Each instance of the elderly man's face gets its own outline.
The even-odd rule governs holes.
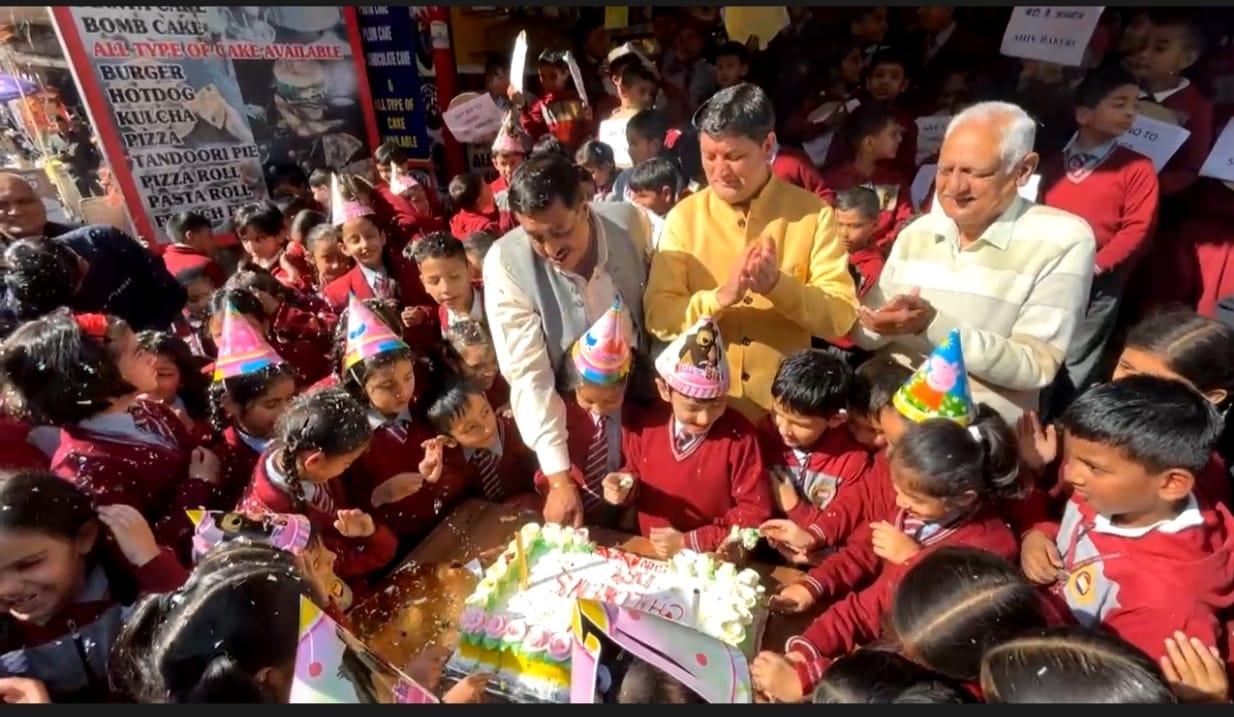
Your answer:
[[[703,132],[699,136],[701,157],[704,171],[710,187],[724,202],[734,204],[746,201],[762,188],[769,176],[772,149],[775,141],[774,134],[769,134],[761,144],[743,136],[727,135],[715,137]]]
[[[1007,120],[993,121],[973,120],[957,127],[945,139],[940,152],[936,181],[936,195],[942,211],[961,227],[978,225],[991,222],[1007,208],[1016,195],[1019,184],[1026,181],[1036,167],[1037,155],[1031,152],[1014,166],[1004,167],[1000,155],[1001,123]]]
[[[586,201],[580,201],[576,208],[567,207],[560,199],[556,199],[542,210],[526,214],[516,214],[516,218],[531,240],[534,252],[562,271],[575,271],[586,256],[590,247],[591,236]]]
[[[10,174],[2,174],[0,178],[0,233],[15,239],[42,236],[47,221],[46,210],[41,200],[30,185],[23,178]]]

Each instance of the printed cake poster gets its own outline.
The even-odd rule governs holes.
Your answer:
[[[653,614],[592,600],[578,600],[572,623],[574,641],[571,662],[570,703],[613,702],[624,672],[634,660],[640,660],[672,677],[708,703],[752,703],[752,694],[747,660],[740,650],[702,632]]]
[[[316,703],[357,704],[361,703],[410,704],[439,703],[437,698],[391,665],[321,611],[311,600],[301,597],[299,642],[289,703]]]
[[[268,197],[261,167],[271,162],[294,161],[308,168],[342,169],[368,157],[377,137],[354,8],[237,6],[233,7],[59,7],[52,7],[55,24],[111,168],[123,190],[135,229],[154,243],[166,244],[165,223],[175,211],[190,210],[205,214],[223,234],[235,208]]]

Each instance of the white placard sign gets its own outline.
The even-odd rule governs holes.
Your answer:
[[[447,127],[460,143],[480,143],[492,140],[500,129],[503,119],[503,115],[489,93],[485,92],[474,98],[450,108],[441,114]]]
[[[926,160],[936,155],[940,148],[947,127],[951,119],[951,115],[939,115],[935,116],[921,117],[915,120],[918,131],[915,164],[919,165]]]
[[[836,129],[832,128],[814,139],[804,142],[802,147],[812,162],[816,167],[821,167],[827,159],[830,147],[836,133]]]
[[[601,122],[598,129],[598,139],[607,144],[613,149],[616,166],[620,169],[625,169],[632,166],[632,161],[628,149],[628,144],[626,136],[626,130],[630,117],[615,119],[608,119]]]
[[[1186,141],[1190,135],[1189,131],[1181,127],[1154,119],[1143,114],[1138,114],[1133,127],[1116,140],[1118,144],[1146,156],[1152,161],[1155,171],[1160,173],[1167,163]]]
[[[1224,128],[1199,172],[1200,176],[1210,177],[1227,182],[1234,182],[1234,121],[1230,121]]]
[[[1005,31],[1000,51],[1005,56],[1037,60],[1068,66],[1082,66],[1087,47],[1104,7],[1015,7]]]

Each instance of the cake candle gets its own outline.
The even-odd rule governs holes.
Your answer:
[[[516,559],[518,563],[519,571],[519,581],[520,589],[524,591],[528,589],[528,569],[525,549],[521,529],[516,532]]]
[[[700,619],[701,601],[701,590],[698,588],[693,588],[692,599],[693,616],[696,623],[698,623]]]

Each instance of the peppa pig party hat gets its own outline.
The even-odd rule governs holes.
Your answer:
[[[599,385],[609,385],[618,383],[627,377],[631,364],[631,348],[626,335],[624,305],[618,296],[612,305],[588,330],[575,344],[571,354],[574,365],[580,376],[587,382]]]
[[[685,332],[672,341],[659,355],[655,363],[656,371],[671,389],[687,397],[703,400],[710,400],[726,395],[730,386],[730,372],[726,353],[718,326],[710,316],[704,316]]]
[[[349,220],[360,217],[373,215],[372,209],[359,201],[344,199],[337,174],[331,174],[331,200],[332,222],[333,226],[341,226]]]
[[[905,384],[900,387],[893,398],[893,405],[902,415],[916,423],[933,418],[945,418],[966,427],[973,418],[974,409],[958,330],[953,329]]]
[[[225,307],[220,337],[217,348],[217,358],[214,363],[213,380],[218,381],[249,374],[285,362],[282,358],[275,352],[250,321],[236,311],[229,302]]]
[[[406,344],[380,319],[352,293],[349,297],[347,324],[347,333],[343,366],[344,370],[349,370],[359,362],[377,355],[390,351],[408,348]]]

